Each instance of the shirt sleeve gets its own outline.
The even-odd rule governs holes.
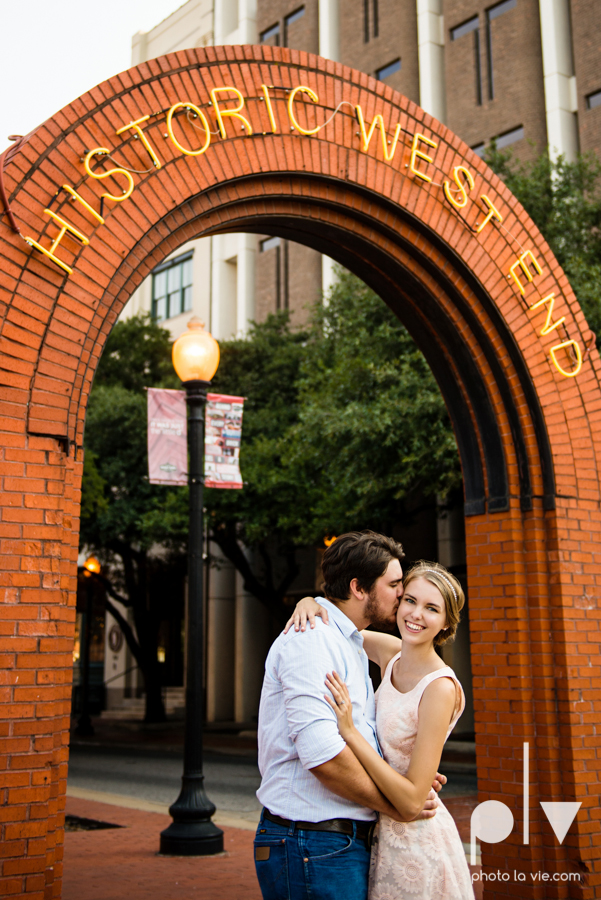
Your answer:
[[[327,673],[335,670],[346,679],[347,667],[342,653],[331,636],[324,631],[334,626],[323,626],[303,632],[289,632],[293,636],[281,647],[278,665],[278,674],[282,685],[290,739],[293,743],[303,768],[309,769],[326,762],[338,755],[346,745],[338,730],[336,715],[324,698],[327,691],[325,679]]]

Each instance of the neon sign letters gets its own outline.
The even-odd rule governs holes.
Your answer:
[[[178,101],[167,110],[141,116],[115,130],[118,136],[131,134],[132,140],[138,141],[151,166],[140,174],[162,169],[160,154],[141,125],[166,114],[164,138],[182,155],[201,157],[209,148],[213,138],[229,139],[225,124],[247,136],[283,133],[271,91],[286,90],[287,128],[303,137],[316,135],[333,119],[343,105],[351,106],[359,129],[355,134],[360,140],[361,152],[378,154],[378,140],[372,145],[374,135],[379,132],[382,155],[386,163],[392,164],[400,144],[403,148],[401,162],[409,155],[404,167],[408,176],[426,185],[441,189],[446,201],[471,231],[479,237],[487,227],[500,227],[504,219],[498,202],[480,193],[481,206],[470,199],[476,187],[476,175],[465,165],[456,165],[440,183],[434,181],[438,141],[420,132],[410,133],[398,123],[390,137],[381,113],[376,114],[370,124],[366,122],[361,106],[343,100],[324,124],[309,124],[319,106],[319,96],[310,86],[299,85],[291,89],[262,84],[258,100],[262,105],[258,115],[262,127],[254,129],[242,92],[230,85],[213,87],[205,109],[189,100]],[[96,210],[74,187],[64,183],[61,187],[94,220],[93,227],[97,228],[105,223],[105,203],[124,203],[137,187],[131,169],[123,164],[108,168],[102,164],[112,156],[109,147],[99,146],[85,152],[81,162],[91,183],[109,180],[110,188],[100,193],[100,209]],[[566,315],[553,319],[558,293],[554,291],[544,297],[537,297],[527,307],[533,313],[546,308],[546,319],[539,332],[540,336],[564,337],[548,349],[550,361],[563,377],[572,378],[578,375],[586,357],[578,341],[571,338],[565,328]],[[47,248],[30,236],[23,237],[27,243],[69,276],[74,270],[59,254],[62,241],[67,237],[87,247],[91,238],[58,213],[46,207],[42,214],[49,216],[58,229],[58,233]],[[521,248],[508,270],[507,277],[522,299],[528,286],[543,274],[543,268],[531,249]],[[479,221],[471,226],[460,212],[466,210],[470,203],[476,205]],[[212,130],[209,115],[211,109],[215,120],[216,130]],[[196,135],[199,139],[197,147],[191,144]],[[226,105],[233,99],[235,106]],[[557,332],[563,326],[563,336]]]

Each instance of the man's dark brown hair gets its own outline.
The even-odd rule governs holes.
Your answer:
[[[404,557],[404,552],[401,544],[386,536],[366,529],[361,532],[350,532],[339,537],[325,550],[322,561],[322,570],[324,578],[323,590],[326,597],[330,599],[345,600],[349,598],[351,581],[356,578],[361,589],[369,592],[378,578],[384,574],[391,560],[397,558],[400,562]]]

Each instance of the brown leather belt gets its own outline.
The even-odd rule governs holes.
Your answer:
[[[368,845],[370,845],[372,836],[376,821],[360,821],[349,819],[331,819],[313,823],[300,821],[295,822],[273,814],[264,808],[263,814],[264,818],[276,824],[289,828],[293,826],[296,829],[314,831],[332,832],[347,835],[353,835],[354,830],[357,838],[368,841]]]

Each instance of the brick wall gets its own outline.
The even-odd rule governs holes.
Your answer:
[[[0,690],[2,847],[1,893],[43,900],[60,896],[62,825],[67,755],[83,422],[91,379],[106,337],[129,296],[159,261],[192,237],[223,231],[281,229],[343,263],[372,285],[408,326],[436,373],[455,418],[467,483],[482,480],[482,497],[473,500],[466,527],[476,733],[481,799],[502,799],[514,812],[517,828],[507,841],[485,849],[484,865],[528,872],[540,870],[588,872],[588,887],[532,885],[521,896],[593,898],[601,886],[599,716],[601,712],[598,591],[601,585],[600,465],[601,461],[601,361],[594,349],[575,378],[562,377],[548,357],[555,334],[540,337],[542,323],[529,309],[536,297],[554,291],[567,332],[584,344],[590,333],[572,290],[540,234],[508,190],[457,137],[389,87],[357,71],[292,50],[234,47],[178,52],[136,67],[91,90],[42,126],[7,159],[6,190],[21,231],[47,247],[58,231],[43,210],[50,207],[89,237],[88,246],[64,238],[58,251],[74,272],[68,276],[9,229],[5,216],[0,227],[0,392],[0,512],[2,683]],[[276,81],[281,85],[310,84],[320,97],[319,121],[342,100],[361,104],[368,122],[380,111],[388,125],[401,120],[405,129],[395,157],[386,163],[379,142],[363,153],[353,113],[347,107],[315,138],[290,131],[284,91],[273,97],[279,133],[270,135],[259,85]],[[234,83],[246,97],[252,137],[227,122],[227,140],[215,139],[204,156],[185,155],[166,137],[164,110],[177,101],[195,101],[213,121],[208,90]],[[57,189],[70,184],[96,211],[107,185],[86,175],[81,160],[86,147],[109,146],[116,159],[140,171],[149,163],[141,142],[116,130],[146,113],[145,133],[160,157],[162,168],[135,177],[135,191],[126,201],[105,203],[103,225]],[[468,165],[477,182],[472,201],[459,216],[445,199],[440,184],[458,164]],[[582,808],[564,843],[559,845],[541,812],[538,800],[581,801]],[[531,844],[520,840],[522,741],[532,744]],[[409,171],[411,133],[426,133],[436,144],[429,183]],[[508,275],[520,246],[532,249],[542,269],[522,295]],[[503,231],[492,223],[476,234],[481,194],[491,198],[504,213]],[[176,127],[185,146],[198,146],[198,134],[183,117]],[[514,896],[512,887],[494,882],[485,886],[486,899]]]
[[[486,11],[492,4],[470,0],[444,0],[446,88],[447,92],[447,125],[472,147],[520,126],[524,127],[525,139],[511,146],[523,159],[539,153],[546,147],[546,127],[539,12],[538,0],[519,0],[518,5],[492,20],[490,24],[492,51],[491,58],[487,42]],[[479,16],[480,61],[482,104],[477,104],[476,81],[477,76],[474,31],[451,41],[451,30],[475,17]],[[494,99],[490,98],[489,65],[492,57]],[[528,141],[532,141],[535,147],[529,147]]]
[[[276,25],[280,25],[278,38],[268,38],[267,43],[273,46],[285,46],[310,52],[317,53],[319,49],[318,10],[318,0],[308,0],[304,3],[295,2],[295,0],[260,0],[257,4],[257,30],[259,35]],[[301,9],[305,11],[299,18],[293,15]],[[294,20],[289,23],[287,18],[292,16]]]
[[[594,151],[601,158],[601,104],[589,110],[586,99],[589,94],[601,91],[601,5],[595,0],[572,0],[571,11],[574,63],[578,93],[578,113],[580,148],[582,152]]]
[[[340,9],[340,58],[343,63],[374,75],[376,71],[397,59],[401,59],[401,69],[387,77],[385,83],[415,102],[419,103],[419,80],[417,46],[417,17],[415,0],[378,0],[377,5],[369,1],[367,29],[364,16],[365,7],[364,0],[345,0]],[[374,8],[377,8],[378,27],[376,32]]]

